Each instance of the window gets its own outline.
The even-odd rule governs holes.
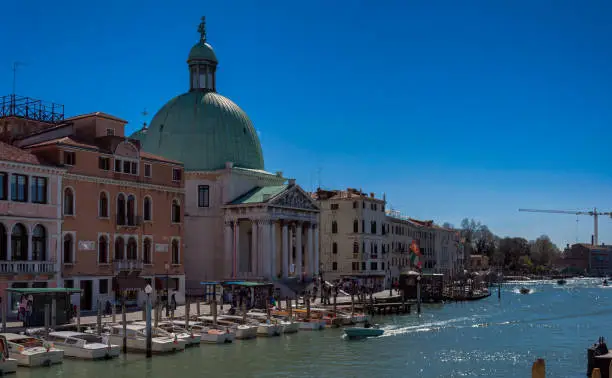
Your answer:
[[[180,223],[181,215],[180,206],[179,201],[175,199],[172,203],[171,215],[171,219],[173,223]]]
[[[145,221],[151,221],[152,219],[152,213],[151,208],[152,204],[151,202],[151,198],[147,196],[147,197],[144,198],[143,209],[143,217]]]
[[[106,237],[107,236],[100,236],[98,242],[98,263],[100,264],[104,264],[108,263],[108,241]]]
[[[179,247],[179,242],[177,239],[173,239],[172,242],[171,248],[172,252],[172,264],[176,265],[180,264]]]
[[[99,282],[99,294],[108,294],[109,285],[108,284],[108,279],[100,279]]]
[[[149,178],[152,177],[152,168],[151,164],[144,164],[144,176]]]
[[[101,192],[99,196],[99,217],[103,218],[107,218],[109,217],[109,213],[108,204],[109,206],[108,197],[106,193],[106,192]]]
[[[333,254],[337,254],[338,252],[338,246],[336,242],[333,242],[332,247],[332,252]]]
[[[337,271],[338,265],[338,263],[337,262],[333,262],[332,265],[332,269],[333,271]]]
[[[7,238],[7,234],[5,226],[1,223],[0,224],[0,261],[5,261],[7,260],[8,250]]]
[[[144,239],[143,248],[143,260],[144,264],[152,264],[152,244],[151,239],[147,238]]]
[[[127,161],[123,161],[123,172],[126,173],[130,173],[131,163],[132,162]]]
[[[67,234],[64,236],[63,245],[63,260],[65,264],[69,264],[73,263],[74,259],[74,242],[73,238],[71,234]]]
[[[377,222],[373,221],[371,223],[371,232],[372,234],[376,234],[377,232],[376,223]]]
[[[68,280],[64,280],[64,287],[67,288],[74,288],[74,280],[70,279]]]
[[[115,166],[114,168],[115,172],[119,172],[119,173],[121,172],[121,168],[122,164],[121,165],[121,160],[119,160],[115,159]]]
[[[47,178],[35,176],[31,178],[31,200],[33,203],[46,204],[47,202]]]
[[[26,261],[28,258],[28,236],[27,231],[24,225],[18,222],[13,228],[11,238],[12,260],[19,261]]]
[[[331,204],[330,208],[332,209],[330,210],[338,210],[339,208],[339,204],[335,203],[337,204]]]
[[[332,233],[338,233],[338,226],[336,221],[333,221],[332,224]]]
[[[352,271],[359,271],[359,262],[352,262]]]
[[[209,207],[209,186],[207,185],[199,185],[198,188],[198,207]]]
[[[64,159],[64,165],[67,165],[74,166],[76,162],[76,155],[74,152],[64,151],[64,155],[63,153]]]
[[[364,271],[366,270],[366,262],[362,262],[361,265],[361,270]]]
[[[106,131],[107,136],[114,136],[115,134],[115,130],[112,128],[107,128]]]
[[[11,197],[12,201],[21,202],[27,202],[27,182],[28,180],[26,175],[14,174],[11,177]]]
[[[124,247],[125,247],[124,243],[124,239],[121,237],[117,237],[115,240],[115,249],[114,260],[123,260],[124,258]]]
[[[126,216],[125,212],[126,206],[125,198],[124,194],[119,194],[117,198],[117,224],[120,225],[125,225],[126,223]]]
[[[377,270],[377,267],[378,263],[376,262],[371,262],[370,267],[371,270]]]
[[[33,230],[32,239],[32,261],[46,261],[46,248],[47,242],[46,232],[45,228],[41,225],[37,225]]]
[[[353,201],[353,208],[356,209],[357,207],[357,201]]]
[[[104,157],[99,157],[98,161],[99,165],[99,169],[107,171],[110,170],[110,158]]]
[[[359,252],[359,243],[356,241],[354,241],[353,246],[353,254],[358,254]]]
[[[181,169],[177,168],[173,168],[172,174],[173,180],[174,181],[181,181],[182,176],[182,172]]]
[[[136,239],[132,237],[128,239],[127,248],[127,260],[129,260],[133,261],[137,260],[137,244]]]
[[[7,174],[2,172],[1,174],[0,172],[0,200],[7,200],[8,195]]]
[[[134,195],[129,195],[127,199],[127,225],[131,226],[135,226],[136,224],[136,200]]]
[[[354,220],[353,227],[353,232],[358,234],[359,230],[358,220]]]
[[[138,163],[134,162],[131,162],[131,174],[134,175],[138,175]]]
[[[67,187],[64,191],[64,202],[63,207],[64,211],[64,215],[74,215],[74,194],[72,189]]]

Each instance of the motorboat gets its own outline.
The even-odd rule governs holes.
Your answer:
[[[146,342],[147,338],[146,331],[146,326],[135,324],[128,324],[126,327],[126,338],[128,350],[131,350],[137,352],[146,352]],[[152,336],[152,353],[167,353],[185,350],[186,342],[179,339],[175,334],[175,337],[165,336]],[[111,343],[122,345],[124,333],[123,332],[123,325],[112,325],[109,336]]]
[[[235,338],[235,334],[231,331],[229,327],[223,327],[207,326],[200,322],[190,322],[188,327],[183,320],[174,320],[173,323],[179,326],[184,327],[200,335],[200,342],[203,343],[220,344],[233,342]]]
[[[604,279],[602,283],[602,286],[609,286],[608,280],[606,279]]]
[[[64,355],[68,357],[87,359],[109,359],[119,356],[121,349],[119,345],[112,345],[107,336],[105,341],[102,336],[92,334],[68,331],[62,331],[58,332],[51,332],[45,339],[49,342],[53,343],[57,348],[64,351]]]
[[[559,279],[557,282],[558,285],[564,285],[568,282],[564,279]]]
[[[186,346],[190,346],[199,345],[201,341],[201,334],[190,331],[169,321],[158,323],[158,327],[152,327],[153,334],[154,336],[171,337],[176,337],[180,340],[185,340]],[[143,325],[146,327],[146,321],[137,321],[132,324]]]
[[[344,332],[347,338],[352,339],[360,339],[370,337],[376,337],[380,336],[384,334],[384,330],[378,328],[372,327],[352,327],[350,328],[344,328]]]
[[[236,319],[243,319],[240,317],[224,315],[220,315],[217,319],[217,324],[230,328],[230,332],[234,333],[235,339],[251,339],[257,337],[257,327],[245,324],[239,324]],[[208,324],[213,322],[213,316],[202,316],[198,318],[198,319],[207,323]]]
[[[19,366],[33,367],[36,366],[47,366],[63,362],[64,353],[62,350],[55,348],[52,344],[41,339],[30,336],[8,333],[0,334],[6,339],[10,355],[16,359]]]
[[[0,363],[0,376],[6,374],[14,373],[17,371],[17,367],[18,363],[16,359],[10,357],[9,351],[9,347],[6,339],[4,336],[0,336],[0,356],[1,354]]]
[[[282,333],[286,334],[295,333],[299,331],[299,323],[293,322],[292,322],[285,320],[280,319],[279,318],[278,323],[281,327]]]
[[[521,294],[530,294],[531,290],[531,289],[525,287],[521,287],[523,288],[519,288],[521,289],[519,290]]]

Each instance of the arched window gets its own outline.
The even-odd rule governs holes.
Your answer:
[[[108,203],[108,197],[106,193],[105,192],[101,192],[99,198],[99,217],[104,218],[108,218],[109,214]]]
[[[26,227],[22,224],[19,223],[14,226],[12,231],[11,238],[12,260],[23,261],[28,260],[28,237]]]
[[[176,264],[174,265],[180,264],[180,259],[179,242],[177,239],[173,239],[172,242],[171,246],[172,256],[172,264]]]
[[[143,217],[145,221],[151,221],[152,219],[152,203],[151,198],[147,196],[147,197],[144,198],[143,209]]]
[[[117,224],[120,225],[125,225],[126,223],[126,204],[125,197],[123,194],[119,194],[117,198]]]
[[[333,254],[337,254],[338,252],[338,246],[336,242],[333,242],[332,247],[332,252]]]
[[[336,221],[332,221],[332,233],[338,233],[338,225]]]
[[[128,240],[127,247],[127,260],[129,260],[133,261],[137,260],[137,243],[135,238],[130,237]]]
[[[7,235],[5,226],[1,223],[0,224],[0,261],[6,261],[8,256],[8,250]]]
[[[353,231],[354,233],[358,233],[359,231],[359,227],[358,220],[354,220],[353,225]]]
[[[181,213],[180,206],[178,200],[174,199],[172,203],[172,222],[175,223],[180,223],[181,216],[180,213]]]
[[[100,264],[104,264],[108,263],[108,242],[107,237],[103,235],[99,237],[98,244],[98,263]]]
[[[353,252],[354,254],[358,254],[359,252],[359,243],[356,241],[354,241],[353,246]]]
[[[37,261],[46,261],[47,237],[45,228],[41,225],[37,225],[33,230],[32,239],[33,246],[32,247],[32,260]]]
[[[143,260],[144,264],[151,264],[152,262],[152,244],[151,239],[147,238],[144,239],[143,248]]]
[[[135,200],[136,202],[134,195],[129,195],[127,199],[127,224],[131,226],[137,225],[136,224],[135,220],[136,214],[136,205]]]
[[[66,234],[64,237],[63,243],[64,259],[64,263],[70,264],[74,262],[74,242],[73,238],[71,234]]]
[[[125,247],[124,243],[124,239],[121,237],[117,237],[115,240],[114,260],[123,260],[124,258],[124,247]]]
[[[64,211],[64,215],[74,215],[74,193],[72,189],[67,187],[64,191],[64,202],[63,207]]]

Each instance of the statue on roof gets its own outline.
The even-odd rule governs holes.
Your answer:
[[[201,39],[200,41],[203,43],[207,42],[206,41],[206,26],[205,17],[204,15],[201,19],[201,23],[199,24],[198,31],[200,33]]]

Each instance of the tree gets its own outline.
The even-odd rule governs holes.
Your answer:
[[[448,222],[444,222],[442,226],[443,228],[450,229],[454,230],[455,229],[454,225]]]
[[[480,225],[476,231],[474,238],[474,248],[477,254],[485,255],[491,258],[494,254],[497,247],[497,237],[490,231],[486,225]]]
[[[547,235],[542,235],[534,241],[530,242],[530,247],[531,257],[534,263],[538,265],[549,267],[553,261],[560,253],[557,247],[550,239]]]
[[[530,256],[530,244],[526,239],[518,237],[507,237],[500,240],[499,246],[499,250],[503,257],[503,263],[507,269],[516,270],[520,268],[519,259],[523,256]]]

